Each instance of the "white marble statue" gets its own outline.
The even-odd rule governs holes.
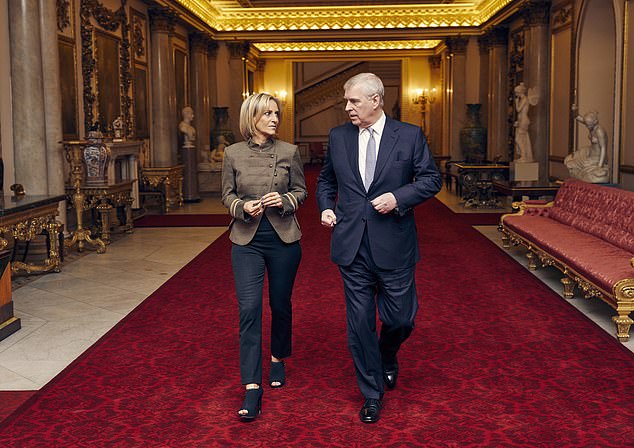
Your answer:
[[[564,159],[564,163],[568,169],[571,176],[592,183],[605,183],[609,182],[609,171],[606,158],[607,152],[607,135],[605,131],[599,123],[597,112],[591,111],[583,115],[575,116],[575,120],[585,125],[588,130],[588,138],[591,144],[581,147],[570,154]],[[573,106],[573,110],[577,109]]]
[[[528,162],[534,162],[532,147],[529,134],[529,130],[530,120],[528,116],[529,107],[537,104],[539,99],[538,94],[535,88],[527,89],[522,81],[514,88],[515,101],[514,99],[516,114],[517,112],[516,120],[514,124],[515,130],[515,157],[514,161],[519,163]]]
[[[198,165],[199,171],[214,171],[221,170],[224,157],[224,151],[226,147],[230,145],[230,144],[224,135],[220,134],[217,138],[216,147],[211,151],[207,150],[201,151],[201,157],[202,161]]]
[[[182,109],[182,121],[180,122],[178,127],[180,132],[183,134],[183,148],[191,148],[195,147],[196,131],[192,124],[194,116],[194,111],[191,107],[187,106]]]

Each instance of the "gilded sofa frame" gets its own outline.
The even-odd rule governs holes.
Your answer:
[[[531,209],[546,209],[552,207],[554,201],[543,204],[529,204],[522,202],[513,202],[513,208],[519,211],[513,214],[506,214],[501,217],[498,229],[502,234],[502,241],[504,249],[509,249],[511,245],[517,246],[521,245],[527,249],[528,266],[529,270],[536,270],[538,266],[538,259],[542,267],[553,266],[565,275],[561,280],[563,287],[562,296],[567,299],[573,299],[576,286],[583,294],[584,298],[596,297],[604,301],[617,311],[617,315],[611,318],[616,325],[617,337],[622,342],[628,341],[630,328],[634,321],[629,316],[634,310],[634,278],[628,278],[622,279],[613,284],[611,291],[607,291],[590,281],[584,274],[567,265],[566,261],[558,258],[549,253],[537,243],[516,233],[505,226],[504,222],[505,216],[513,216],[522,215]],[[634,269],[634,257],[629,263]]]

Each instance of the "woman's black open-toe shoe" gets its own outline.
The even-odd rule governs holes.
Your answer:
[[[244,401],[238,413],[239,418],[244,421],[251,421],[255,419],[262,411],[262,400],[263,390],[260,386],[259,388],[247,389],[246,392]],[[243,414],[239,412],[244,410],[248,412]]]
[[[278,388],[284,386],[285,382],[285,365],[284,361],[274,362],[272,360],[271,365],[269,379],[269,383],[272,388]]]

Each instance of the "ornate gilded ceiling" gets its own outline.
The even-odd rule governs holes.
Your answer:
[[[481,25],[514,0],[492,0],[454,1],[450,3],[424,3],[419,1],[415,3],[371,2],[363,2],[363,6],[350,4],[359,2],[342,2],[345,6],[334,5],[329,2],[320,2],[329,6],[309,6],[315,2],[295,2],[291,1],[283,2],[267,1],[262,3],[281,5],[273,7],[243,7],[242,4],[251,4],[257,6],[258,1],[175,0],[191,11],[215,30],[220,32],[259,31],[332,30],[351,29],[401,29],[459,27],[472,27]]]
[[[305,47],[318,51],[328,51],[359,48],[371,50],[376,49],[395,48],[405,41],[412,40],[426,48],[444,37],[459,34],[477,34],[480,27],[511,4],[521,2],[517,0],[428,0],[364,1],[341,0],[329,1],[305,0],[171,0],[192,13],[214,31],[214,38],[222,40],[243,39],[259,44],[260,51],[311,51],[293,49]]]

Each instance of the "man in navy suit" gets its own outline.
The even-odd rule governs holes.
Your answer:
[[[339,267],[344,282],[349,347],[353,359],[358,384],[365,400],[359,415],[362,422],[371,423],[379,421],[384,388],[395,388],[398,372],[397,351],[412,332],[418,306],[414,276],[416,263],[420,257],[413,208],[436,194],[441,188],[441,179],[421,127],[390,119],[383,113],[384,89],[382,81],[375,74],[363,73],[350,78],[344,85],[346,108],[351,122],[330,130],[328,152],[318,179],[317,196],[322,225],[332,228],[331,258]],[[376,327],[376,308],[382,322],[379,336]]]

